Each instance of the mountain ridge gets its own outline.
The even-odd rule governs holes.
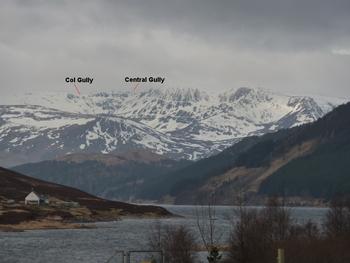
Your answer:
[[[114,187],[110,193],[120,193],[114,197],[126,200],[131,196],[137,200],[144,200],[182,204],[197,204],[203,202],[210,196],[215,194],[218,204],[232,204],[235,195],[243,191],[251,204],[263,204],[266,196],[273,195],[284,196],[292,200],[291,205],[303,204],[306,200],[310,200],[309,205],[313,205],[317,202],[325,202],[335,194],[350,193],[350,180],[347,176],[350,172],[350,118],[350,103],[338,107],[315,122],[259,136],[246,137],[235,144],[216,155],[196,161],[172,166],[171,161],[162,160],[148,167],[144,164],[133,166],[132,173],[127,173],[121,176],[109,172],[107,168],[92,162],[86,162],[79,164],[65,164],[47,161],[42,163],[21,166],[14,168],[35,176],[46,176],[53,173],[52,168],[57,174],[56,180],[66,176],[72,178],[79,171],[84,171],[79,178],[81,182],[90,180],[87,175],[89,170],[94,175],[104,174],[107,178],[112,175],[113,181],[107,184]],[[130,166],[113,166],[111,170],[130,171]],[[156,165],[160,165],[156,169],[163,169],[164,173],[157,173],[153,170]],[[124,192],[120,189],[130,189]]]
[[[173,90],[161,89],[142,90],[138,92],[122,92],[110,93],[102,92],[90,95],[59,94],[55,93],[38,95],[33,94],[7,100],[7,105],[0,106],[0,156],[8,157],[1,164],[7,167],[29,162],[36,162],[47,159],[54,159],[61,155],[81,152],[92,153],[119,153],[135,149],[145,149],[164,155],[168,158],[197,160],[216,154],[247,136],[261,135],[315,121],[345,100],[339,99],[317,100],[311,97],[281,95],[261,89],[239,88],[212,95],[197,89],[190,90],[180,89]]]

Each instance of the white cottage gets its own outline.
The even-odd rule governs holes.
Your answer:
[[[42,203],[48,203],[48,199],[42,196],[41,196],[34,191],[30,192],[25,198],[25,205],[29,205],[31,204],[40,205]]]

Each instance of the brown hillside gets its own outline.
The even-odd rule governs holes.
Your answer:
[[[39,193],[54,198],[66,201],[76,202],[85,207],[93,211],[100,211],[104,210],[108,211],[114,209],[119,210],[121,215],[135,215],[152,214],[162,216],[171,215],[168,211],[160,207],[152,206],[137,205],[114,201],[111,201],[96,197],[79,190],[72,188],[52,183],[47,182],[29,177],[0,167],[0,198],[7,200],[14,200],[17,202],[22,202],[27,194],[33,189]]]

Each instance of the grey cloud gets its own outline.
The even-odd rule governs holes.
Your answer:
[[[241,86],[260,86],[282,92],[299,93],[315,93],[338,96],[350,96],[348,69],[350,65],[350,56],[344,55],[350,48],[350,0],[304,0],[238,0],[234,1],[224,0],[215,1],[205,0],[177,1],[152,0],[146,1],[30,1],[0,1],[0,65],[1,91],[8,92],[15,90],[40,91],[49,89],[60,90],[65,89],[63,80],[66,75],[83,74],[93,76],[96,81],[92,90],[117,89],[125,85],[123,79],[125,75],[139,75],[156,74],[166,76],[168,85],[177,86],[196,87],[210,90]]]
[[[141,3],[138,1],[129,1],[125,4],[111,4],[109,11],[109,16],[115,15],[132,24],[136,21],[154,27],[164,27],[179,33],[186,33],[195,35],[214,42],[227,41],[231,40],[245,47],[280,48],[288,47],[292,49],[299,48],[317,48],[321,46],[326,46],[338,41],[348,41],[350,32],[350,21],[349,17],[350,7],[350,2],[345,0],[340,1],[314,0],[273,0],[233,1],[229,0],[213,1],[206,0],[180,1],[168,1],[154,0]]]

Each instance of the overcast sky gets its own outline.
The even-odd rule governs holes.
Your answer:
[[[283,93],[300,94],[317,94],[331,96],[350,97],[350,0],[344,0],[204,0],[90,1],[30,1],[1,0],[0,5],[0,68],[1,92],[8,93],[15,91],[23,92],[57,91],[67,90],[71,87],[64,82],[65,77],[70,76],[94,77],[93,85],[81,85],[84,90],[117,90],[124,87],[130,87],[124,81],[124,76],[159,76],[167,78],[163,87],[190,87],[208,90],[222,90],[234,87],[262,87]]]

